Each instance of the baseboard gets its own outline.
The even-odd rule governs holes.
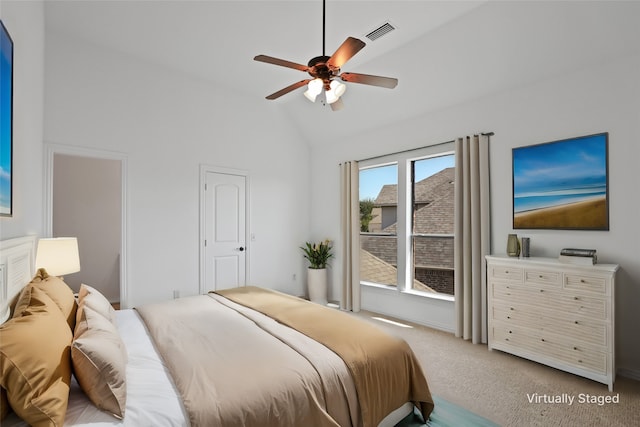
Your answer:
[[[616,374],[620,376],[638,381],[640,381],[640,371],[632,370],[633,369],[619,368],[621,369],[617,369]]]

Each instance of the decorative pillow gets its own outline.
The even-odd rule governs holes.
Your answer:
[[[127,356],[126,349],[115,326],[101,314],[87,306],[81,304],[80,311],[80,318],[76,326],[75,338],[72,345],[71,352],[74,374],[81,388],[89,398],[98,408],[119,418],[124,416],[126,401],[126,370]]]
[[[40,288],[32,287],[28,292],[28,303],[21,311],[21,316],[14,317],[0,327],[2,342],[0,349],[0,386],[6,390],[9,404],[15,413],[31,426],[63,426],[68,402],[71,369],[70,346],[72,338],[69,326],[56,303]]]
[[[74,339],[78,338],[88,330],[100,330],[105,331],[117,336],[119,335],[117,328],[110,320],[96,310],[85,304],[81,304],[78,309],[78,317],[75,330],[74,331]]]
[[[86,305],[90,307],[107,318],[115,325],[116,321],[115,310],[109,301],[97,289],[82,283],[78,295],[78,306]],[[78,313],[76,321],[79,321],[80,316]]]
[[[63,280],[58,277],[52,276],[43,276],[40,269],[38,273],[23,290],[22,293],[30,291],[27,289],[32,286],[37,287],[46,293],[55,303],[59,308],[66,320],[72,330],[75,326],[77,305],[75,298],[71,289]],[[25,305],[21,294],[14,310],[14,317],[19,317],[26,306]]]
[[[30,304],[32,299],[33,284],[29,283],[20,292],[16,301],[13,313],[13,318],[21,317]]]

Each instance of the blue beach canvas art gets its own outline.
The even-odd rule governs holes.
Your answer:
[[[12,116],[13,80],[12,76],[13,56],[13,43],[3,23],[0,20],[0,216],[12,216]]]
[[[592,135],[517,148],[513,148],[513,229],[581,229],[608,230],[608,172],[607,165],[608,133]]]

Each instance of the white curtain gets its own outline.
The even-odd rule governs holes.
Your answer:
[[[359,201],[359,169],[357,161],[348,161],[340,164],[341,225],[342,251],[343,258],[342,267],[342,286],[341,309],[355,311],[360,311],[360,281],[359,276],[360,224]]]
[[[454,255],[455,275],[454,283],[456,326],[456,336],[477,343],[487,343],[486,272],[485,256],[490,250],[489,165],[489,135],[475,135],[456,139],[455,143],[456,159],[454,231],[455,235]]]

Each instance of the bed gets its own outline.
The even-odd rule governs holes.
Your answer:
[[[41,379],[45,392],[33,391],[28,401],[39,401],[45,404],[16,403],[17,410],[7,415],[1,422],[3,426],[27,425],[15,412],[23,414],[35,425],[101,426],[307,426],[392,426],[416,408],[427,418],[434,406],[424,374],[412,351],[404,341],[346,313],[271,290],[254,287],[246,287],[140,306],[135,309],[113,310],[104,297],[91,286],[83,285],[77,300],[67,301],[70,290],[61,279],[17,272],[33,265],[35,238],[2,242],[2,311],[6,311],[11,301],[19,299],[0,331],[2,386],[15,395],[15,366],[7,362],[11,352],[20,353],[7,342],[17,336],[32,343],[19,343],[21,349],[35,347],[34,352],[58,355],[49,377],[60,377],[55,381]],[[61,325],[57,348],[53,343],[58,332],[45,331],[48,351],[44,352],[42,341],[18,334],[29,316],[35,319],[47,317],[43,329]],[[60,374],[60,359],[72,367]],[[48,388],[56,391],[50,397]],[[18,324],[18,333],[11,331]]]

